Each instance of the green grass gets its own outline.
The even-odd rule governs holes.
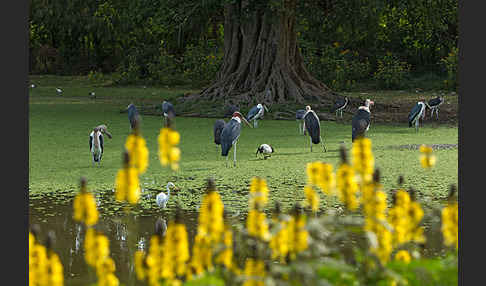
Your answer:
[[[142,132],[150,152],[148,169],[140,178],[143,189],[161,189],[170,180],[181,188],[167,206],[173,208],[177,200],[185,209],[194,209],[199,205],[207,177],[213,177],[216,181],[226,208],[231,210],[247,208],[249,182],[253,176],[260,176],[266,179],[269,187],[271,200],[283,202],[285,208],[304,199],[303,188],[306,182],[305,163],[319,160],[331,163],[336,167],[339,162],[339,146],[343,141],[348,150],[351,146],[351,131],[350,122],[339,122],[321,121],[323,137],[328,153],[322,152],[320,146],[315,145],[311,154],[308,145],[308,138],[298,134],[297,123],[293,120],[262,120],[257,129],[243,128],[237,147],[237,167],[226,167],[225,160],[220,154],[220,149],[213,143],[212,128],[215,119],[176,117],[175,127],[181,134],[181,155],[180,170],[175,172],[161,166],[157,156],[158,148],[157,137],[162,126],[162,118],[158,116],[142,116]],[[154,102],[169,97],[173,98],[189,90],[181,89],[125,87],[98,87],[97,95],[104,95],[94,101],[86,96],[93,87],[86,83],[68,85],[63,81],[64,96],[56,97],[54,87],[59,84],[60,79],[50,78],[30,91],[29,118],[29,189],[31,196],[62,191],[71,195],[79,190],[79,179],[83,176],[87,178],[89,189],[100,193],[113,190],[116,173],[121,166],[121,156],[125,140],[129,132],[127,113],[119,113],[130,101],[141,102],[136,96],[145,95]],[[436,150],[437,164],[432,170],[422,170],[419,161],[419,151],[394,148],[405,144],[458,144],[458,129],[454,126],[424,126],[418,133],[404,125],[372,124],[367,136],[372,140],[376,167],[381,169],[383,183],[386,190],[396,187],[398,176],[403,174],[406,188],[412,187],[419,191],[418,196],[421,201],[432,204],[446,196],[449,184],[458,184],[458,149]],[[106,123],[114,139],[105,138],[105,150],[101,167],[93,166],[88,144],[89,134],[95,125]],[[270,158],[264,161],[255,157],[256,148],[263,143],[271,144],[277,152]],[[155,207],[155,203],[151,201],[141,201],[145,208]],[[229,160],[231,164],[233,154],[231,149]],[[321,205],[326,203],[321,193]]]

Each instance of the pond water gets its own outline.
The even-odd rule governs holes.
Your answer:
[[[96,282],[96,276],[93,270],[85,263],[83,247],[85,231],[82,225],[72,219],[72,195],[48,195],[41,197],[29,198],[29,225],[38,224],[41,229],[41,242],[45,241],[46,234],[50,230],[54,231],[56,237],[54,249],[59,256],[64,267],[65,285],[85,285]],[[100,203],[104,201],[110,201],[97,198],[101,218],[94,228],[103,232],[108,238],[110,242],[110,254],[116,264],[116,275],[122,284],[129,285],[146,285],[144,283],[137,281],[134,270],[133,257],[134,252],[138,249],[147,251],[148,241],[153,233],[156,220],[161,218],[167,222],[173,217],[173,212],[161,210],[152,209],[135,212],[128,214],[121,208],[107,208],[102,204],[113,204],[113,202]],[[440,221],[428,221],[426,231],[427,243],[422,250],[422,256],[433,256],[445,254],[442,245],[442,235],[438,229]],[[188,232],[189,242],[191,246],[196,233],[198,213],[193,211],[183,211],[184,221]],[[244,223],[245,219],[242,214],[233,221]]]

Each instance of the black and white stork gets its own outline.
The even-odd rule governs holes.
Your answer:
[[[226,122],[222,119],[218,119],[214,124],[213,129],[214,139],[214,143],[217,145],[221,145],[221,134],[223,129]]]
[[[258,158],[258,154],[261,154],[265,160],[269,157],[271,157],[271,154],[275,152],[274,148],[271,145],[267,144],[262,144],[257,148],[256,155]]]
[[[107,126],[103,124],[98,126],[93,129],[89,136],[89,140],[90,152],[92,153],[93,159],[93,166],[96,162],[100,165],[103,153],[104,147],[104,139],[103,134],[106,134],[111,140],[112,136],[109,132],[108,133]]]
[[[438,115],[439,107],[444,101],[444,97],[443,96],[439,96],[435,98],[429,100],[426,104],[429,109],[431,109],[431,118],[433,115],[434,111],[435,111],[437,119],[438,119]]]
[[[257,104],[257,106],[252,107],[249,111],[247,115],[246,120],[249,122],[253,121],[253,126],[254,128],[258,127],[258,120],[260,120],[263,116],[265,111],[269,112],[268,111],[268,108],[263,104]]]
[[[63,91],[61,88],[57,87],[56,90],[56,91],[58,95],[62,95]]]
[[[226,157],[226,162],[228,162],[228,154],[232,146],[234,145],[234,166],[236,166],[236,145],[241,132],[241,123],[242,119],[250,128],[251,126],[241,113],[237,111],[233,115],[230,121],[224,125],[222,130],[220,139],[221,143],[221,155]]]
[[[162,104],[162,110],[164,118],[164,122],[167,122],[167,118],[173,119],[176,115],[175,110],[173,104],[169,102],[164,100]]]
[[[309,134],[310,138],[310,149],[312,153],[312,144],[317,144],[321,143],[325,152],[327,152],[327,150],[325,146],[321,136],[320,123],[319,117],[317,115],[310,107],[311,106],[306,106],[306,112],[304,115],[304,125],[305,131]]]
[[[127,108],[128,113],[128,117],[130,124],[130,126],[131,130],[135,129],[137,122],[139,122],[140,118],[140,116],[134,104],[130,104]]]
[[[410,112],[408,116],[408,119],[409,127],[412,127],[414,124],[416,132],[418,132],[419,126],[419,121],[422,116],[422,120],[425,116],[425,112],[426,104],[422,101],[418,101],[414,106]]]
[[[304,127],[304,116],[308,109],[307,108],[311,109],[310,108],[310,106],[306,106],[306,109],[300,109],[296,111],[296,120],[299,124],[298,130],[299,128],[299,134],[301,134],[303,135],[305,130]]]
[[[335,112],[337,117],[339,112],[341,118],[342,118],[342,114],[344,109],[345,109],[348,104],[349,101],[347,97],[345,97],[337,100],[334,104],[331,109],[331,112]]]
[[[364,137],[366,132],[369,130],[370,124],[370,106],[375,104],[370,99],[366,99],[364,105],[358,107],[358,110],[352,119],[352,141],[354,142],[355,139],[359,137]]]

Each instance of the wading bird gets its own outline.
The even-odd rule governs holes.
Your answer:
[[[301,109],[296,111],[296,120],[299,124],[298,130],[299,128],[299,134],[304,134],[305,129],[304,126],[304,116],[307,110],[308,109]],[[310,110],[310,107],[308,106],[305,108],[309,107]]]
[[[271,154],[274,153],[275,150],[274,149],[271,145],[267,144],[261,144],[258,148],[256,152],[256,154],[257,158],[259,153],[260,154],[263,156],[263,159],[268,159],[266,158],[271,157]]]
[[[140,116],[134,104],[130,104],[127,108],[128,114],[128,118],[130,123],[130,127],[132,131],[135,127],[137,123],[137,120],[139,123],[140,117]]]
[[[349,98],[345,97],[337,100],[334,104],[331,109],[331,112],[335,112],[336,114],[336,118],[338,115],[339,112],[341,119],[343,111],[347,105],[348,103],[348,99]]]
[[[164,123],[167,123],[167,118],[173,119],[176,115],[175,110],[173,104],[169,102],[164,100],[162,104],[162,110],[164,118]]]
[[[167,194],[160,192],[156,197],[156,203],[159,207],[164,208],[166,208],[167,203],[170,197],[171,187],[174,188],[176,188],[175,184],[171,182],[168,182],[166,186],[167,192]]]
[[[265,111],[269,112],[268,111],[268,109],[265,105],[261,104],[257,104],[257,106],[252,107],[248,113],[246,118],[248,122],[254,121],[253,122],[253,126],[254,128],[258,127],[258,120],[260,120],[263,116]]]
[[[251,129],[251,126],[246,119],[242,116],[240,112],[234,112],[233,116],[229,122],[225,124],[222,130],[220,140],[221,138],[221,155],[226,157],[226,166],[228,161],[228,154],[232,146],[234,145],[234,166],[236,166],[236,145],[241,132],[241,123],[242,119]]]
[[[366,132],[369,130],[370,124],[370,106],[375,104],[370,99],[366,99],[364,105],[358,107],[358,110],[352,119],[352,141],[354,142],[355,139],[359,137],[364,137]]]
[[[419,127],[419,123],[420,117],[424,118],[425,116],[425,109],[426,105],[423,101],[419,101],[414,106],[408,116],[408,119],[409,127],[411,127],[415,124],[415,131],[418,132]]]
[[[437,97],[432,99],[427,102],[426,104],[429,109],[431,109],[431,116],[432,118],[433,114],[435,110],[436,116],[437,120],[438,119],[438,115],[439,107],[444,101],[444,97],[443,96],[439,96]]]
[[[310,140],[310,149],[312,153],[312,144],[317,144],[321,143],[325,152],[327,152],[327,150],[325,146],[321,136],[320,123],[319,117],[317,115],[310,107],[311,106],[306,106],[306,110],[307,110],[304,116],[304,121],[305,131],[309,134]]]
[[[103,124],[96,127],[93,130],[90,134],[89,142],[90,150],[92,154],[93,158],[93,166],[96,162],[100,165],[103,153],[104,147],[104,141],[103,134],[106,134],[111,140],[112,136],[107,130],[107,126]]]
[[[214,124],[213,129],[214,139],[214,143],[217,145],[221,145],[221,134],[223,129],[226,122],[222,119],[218,119]]]
[[[62,95],[63,91],[62,89],[58,87],[57,89],[56,87],[56,93],[57,91],[58,95]]]

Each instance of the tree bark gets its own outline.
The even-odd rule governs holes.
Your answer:
[[[322,103],[330,103],[334,98],[334,93],[323,83],[313,77],[304,66],[303,58],[297,44],[297,35],[295,29],[295,13],[297,0],[282,0],[280,7],[262,6],[251,11],[247,0],[240,0],[233,4],[226,4],[224,28],[225,33],[223,62],[215,81],[207,88],[201,91],[196,97],[217,101],[223,101],[227,104],[248,104],[263,103],[268,104],[293,102],[305,104],[311,101]],[[267,96],[267,90],[271,91],[270,96]]]

